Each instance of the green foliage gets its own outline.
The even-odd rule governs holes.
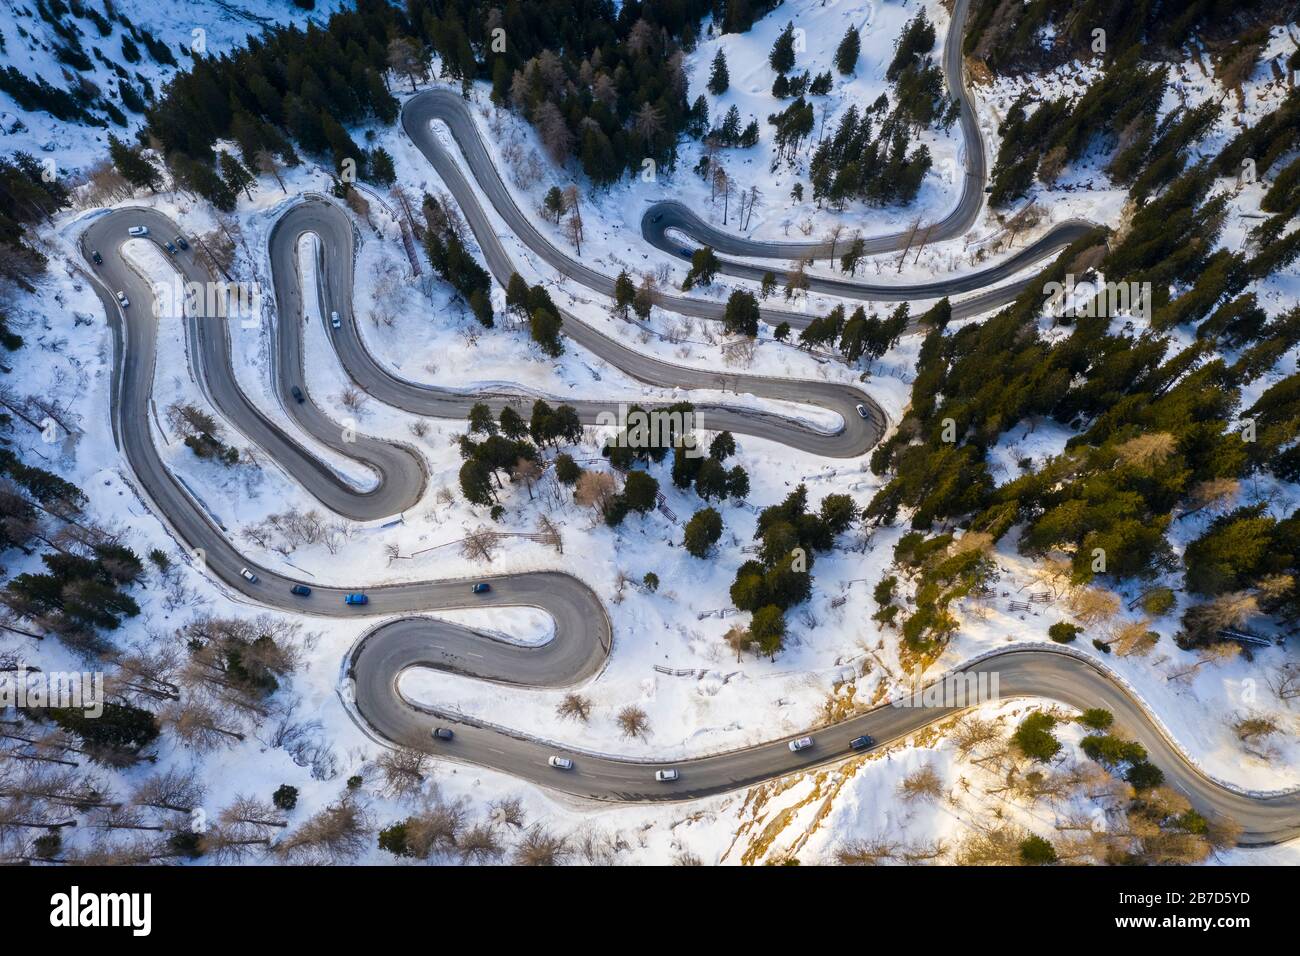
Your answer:
[[[1079,719],[1082,724],[1095,730],[1104,730],[1113,724],[1114,718],[1110,711],[1102,708],[1091,708],[1082,712]]]
[[[1058,862],[1058,855],[1050,842],[1038,835],[1031,835],[1020,842],[1019,851],[1021,863],[1025,865],[1049,865]]]
[[[1061,743],[1054,737],[1053,730],[1057,720],[1050,714],[1041,711],[1032,713],[1023,720],[1012,735],[1012,742],[1022,754],[1031,759],[1042,762],[1047,762],[1054,758],[1061,748]]]
[[[159,736],[160,728],[157,719],[151,712],[126,703],[103,702],[101,715],[93,716],[80,709],[50,708],[48,715],[59,727],[80,738],[86,754],[97,762],[111,766],[121,766],[135,762],[144,756],[143,751]]]
[[[378,847],[400,858],[412,855],[408,842],[407,822],[399,822],[380,830],[378,836]]]
[[[850,26],[837,47],[835,55],[835,64],[837,71],[844,75],[852,74],[856,66],[860,52],[860,35],[855,27]]]
[[[688,552],[695,557],[703,559],[707,556],[712,548],[720,538],[723,527],[722,517],[714,508],[706,507],[696,512],[688,521],[684,530],[684,546]]]
[[[286,812],[291,811],[296,807],[298,796],[298,789],[288,784],[283,784],[276,789],[272,796],[272,802],[275,807]]]
[[[1071,643],[1083,631],[1082,627],[1066,621],[1061,621],[1053,624],[1049,627],[1048,632],[1050,639],[1059,644]]]

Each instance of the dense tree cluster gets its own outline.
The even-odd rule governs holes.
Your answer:
[[[1185,148],[1217,115],[1217,107],[1202,108],[1181,119],[1176,113],[1159,132],[1155,119],[1167,81],[1164,68],[1142,66],[1137,48],[1095,82],[1074,104],[1065,98],[1040,102],[1036,107],[1025,93],[1012,106],[998,130],[1002,139],[991,178],[990,203],[1003,208],[1027,193],[1037,179],[1045,183],[1053,184],[1068,163],[1078,160],[1087,150],[1101,147],[1113,154],[1109,170],[1119,182],[1142,181],[1143,195],[1166,183],[1182,170]]]
[[[911,122],[898,108],[885,115],[887,104],[882,97],[862,112],[853,104],[843,114],[834,133],[822,140],[814,152],[809,168],[814,198],[840,211],[851,200],[862,200],[874,205],[905,204],[914,199],[932,162],[928,148],[924,144],[911,149]]]
[[[923,341],[911,405],[897,433],[872,454],[873,469],[894,474],[868,506],[867,517],[892,522],[905,507],[916,530],[956,521],[988,545],[1016,526],[1020,551],[1035,556],[1062,551],[1071,557],[1074,579],[1146,577],[1179,567],[1165,535],[1177,517],[1235,497],[1238,479],[1268,467],[1284,477],[1295,469],[1295,437],[1300,428],[1300,387],[1293,373],[1264,391],[1251,409],[1240,408],[1240,388],[1264,373],[1300,341],[1300,313],[1287,312],[1269,321],[1243,288],[1248,280],[1271,271],[1272,249],[1249,255],[1213,251],[1222,226],[1225,197],[1211,194],[1215,171],[1204,162],[1183,173],[1136,211],[1124,236],[1105,246],[1101,232],[1085,236],[1042,273],[1012,305],[984,322],[949,335],[936,323]],[[1298,569],[1292,548],[1279,537],[1294,534],[1295,516],[1282,520],[1246,507],[1219,518],[1183,558],[1191,591],[1225,600],[1244,593],[1254,607],[1296,617],[1300,612],[1292,582]],[[1111,281],[1150,280],[1155,303],[1151,331],[1115,331],[1103,308],[1091,317],[1064,317],[1071,333],[1049,345],[1036,330],[1045,283],[1094,269]],[[923,560],[922,589],[938,584],[939,601],[920,600],[903,632],[920,647],[941,639],[952,629],[942,595],[980,586],[979,575],[941,563],[973,561],[940,534]],[[988,471],[988,450],[1011,426],[1048,417],[1076,430],[1063,452],[999,486]],[[1160,330],[1177,326],[1198,332],[1191,345],[1177,349]],[[1230,339],[1236,348],[1236,361],[1214,355],[1215,346]],[[1208,630],[1193,616],[1190,629],[1204,637]],[[1213,620],[1231,621],[1226,610]]]
[[[0,281],[10,282],[31,292],[36,278],[44,272],[47,258],[31,243],[29,230],[40,222],[48,221],[53,214],[68,204],[69,198],[66,188],[54,177],[44,176],[42,166],[29,154],[18,152],[9,160],[0,159]],[[0,308],[0,346],[13,351],[22,345],[21,337],[9,329],[6,318]]]
[[[814,319],[800,333],[798,341],[801,347],[810,349],[836,347],[847,362],[854,363],[863,358],[871,362],[876,361],[892,348],[907,328],[911,319],[909,303],[903,302],[884,320],[874,313],[867,317],[864,307],[858,306],[846,320],[844,306],[838,305],[826,316]],[[947,306],[947,299],[926,314],[922,321],[947,321],[938,314]]]
[[[491,77],[495,102],[518,109],[536,128],[545,147],[557,163],[576,155],[589,178],[598,183],[613,182],[629,169],[640,169],[645,159],[667,169],[676,164],[678,137],[690,119],[683,62],[685,51],[693,47],[700,20],[711,4],[698,0],[669,4],[626,4],[615,6],[607,0],[585,0],[579,3],[508,4],[504,10],[483,10],[476,5],[462,4],[471,41],[476,33],[500,26],[509,39],[504,50],[486,52],[479,74]]]
[[[456,291],[478,321],[486,327],[493,327],[494,321],[491,300],[491,277],[485,268],[480,265],[468,248],[459,214],[448,198],[439,199],[426,194],[423,208],[427,227],[424,238],[425,245],[430,261],[439,274]]]
[[[754,538],[760,542],[758,558],[741,564],[730,590],[732,602],[739,610],[752,612],[748,642],[754,644],[759,652],[773,656],[781,649],[785,634],[784,612],[805,600],[811,595],[812,581],[811,569],[815,554],[830,551],[837,535],[847,530],[858,519],[858,509],[852,498],[841,494],[826,495],[817,512],[808,510],[808,489],[801,483],[782,503],[764,508],[759,515]]]
[[[191,69],[177,74],[146,113],[149,133],[160,145],[170,167],[202,182],[208,177],[193,170],[198,165],[212,173],[217,139],[231,139],[238,145],[245,167],[256,167],[258,153],[267,153],[288,166],[299,161],[290,141],[310,155],[327,161],[341,177],[350,166],[357,176],[366,177],[373,157],[353,141],[344,126],[370,121],[389,123],[397,117],[398,103],[386,86],[384,74],[391,67],[389,41],[405,34],[404,18],[398,8],[377,0],[360,0],[355,9],[337,11],[324,26],[271,28],[231,54],[196,56]]]
[[[518,273],[512,273],[506,292],[506,306],[514,314],[528,322],[531,337],[548,356],[557,357],[564,351],[559,336],[563,321],[559,310],[543,285],[539,284],[530,287]]]
[[[1209,2],[1189,3],[1172,0],[1136,4],[1123,0],[1030,0],[978,0],[972,4],[963,43],[964,52],[998,74],[1008,75],[1049,70],[1077,59],[1085,61],[1101,55],[1109,64],[1140,45],[1151,57],[1181,58],[1187,45],[1197,39],[1220,50],[1223,41],[1250,34],[1262,24],[1276,22],[1277,6],[1260,0],[1235,0],[1231,4]],[[1098,49],[1097,30],[1104,31],[1103,49]]]

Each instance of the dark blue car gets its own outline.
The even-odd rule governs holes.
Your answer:
[[[312,592],[310,587],[302,584],[296,584],[291,587],[291,593],[298,596],[309,596]]]

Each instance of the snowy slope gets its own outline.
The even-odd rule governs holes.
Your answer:
[[[127,84],[147,102],[152,92],[158,94],[178,69],[184,69],[198,52],[221,57],[264,28],[313,20],[323,23],[332,11],[348,5],[346,0],[318,0],[312,13],[300,8],[291,0],[192,0],[183,4],[167,3],[168,15],[160,17],[160,5],[142,0],[85,0],[69,3],[52,0],[4,0],[5,16],[0,18],[0,67],[11,67],[33,82],[42,80],[58,90],[85,87],[91,102],[89,112],[107,122],[107,128],[82,123],[61,121],[39,110],[23,108],[11,95],[0,90],[0,155],[21,150],[52,155],[64,172],[81,169],[105,156],[108,132],[125,139],[141,125],[143,117],[123,101],[123,84]],[[59,59],[58,51],[71,44],[40,11],[42,7],[74,36],[92,66],[81,72]],[[164,64],[152,55],[141,39],[147,33],[171,50],[176,66]],[[113,122],[103,103],[107,102],[125,117],[126,127]]]

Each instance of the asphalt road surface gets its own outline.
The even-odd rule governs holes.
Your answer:
[[[836,296],[881,301],[911,301],[935,299],[983,289],[978,296],[952,303],[955,319],[977,315],[1010,302],[1033,277],[1004,281],[1030,266],[1054,255],[1096,226],[1083,220],[1068,220],[1054,225],[1046,234],[1012,256],[987,269],[930,283],[861,283],[853,280],[808,276],[809,289]],[[769,269],[780,276],[786,267],[759,265],[727,259],[728,255],[754,259],[772,259],[790,263],[802,260],[832,259],[848,250],[848,234],[835,241],[772,241],[747,239],[707,223],[683,203],[667,200],[650,204],[640,223],[644,239],[673,257],[689,259],[694,247],[708,245],[720,254],[721,273],[760,282]],[[864,238],[864,254],[873,255],[898,250],[921,241],[933,243],[964,235],[973,226],[983,205],[987,166],[983,140],[964,76],[961,40],[970,0],[957,0],[945,39],[942,59],[948,94],[960,104],[959,125],[962,133],[964,170],[961,192],[956,206],[940,221],[923,225],[915,236],[910,230]],[[695,245],[686,245],[669,234],[670,230],[688,237]],[[776,324],[784,318],[779,310],[771,310],[770,323]]]
[[[238,553],[216,521],[163,464],[153,443],[149,413],[159,321],[151,312],[152,289],[120,254],[130,225],[147,225],[155,242],[177,233],[165,216],[151,210],[122,209],[94,219],[82,235],[82,248],[115,334],[114,433],[142,491],[181,542],[214,577],[255,604],[294,613],[379,620],[357,643],[347,661],[354,705],[362,723],[385,740],[503,771],[579,796],[606,801],[680,800],[721,792],[850,757],[849,740],[868,733],[882,746],[956,711],[954,707],[883,707],[814,733],[815,746],[795,754],[784,737],[754,747],[675,762],[679,780],[658,784],[653,772],[671,764],[562,750],[530,736],[438,713],[405,700],[397,689],[401,675],[411,667],[428,667],[480,679],[528,687],[565,687],[597,675],[609,655],[613,628],[598,597],[578,579],[556,571],[490,576],[491,591],[472,595],[469,579],[365,587],[371,603],[355,609],[341,599],[360,584],[307,582],[258,565]],[[309,199],[290,208],[276,225],[270,244],[277,308],[274,378],[278,396],[294,424],[319,442],[368,466],[377,476],[373,489],[359,490],[253,406],[234,381],[226,322],[196,314],[184,318],[191,360],[201,385],[222,416],[332,510],[359,519],[395,514],[418,498],[425,480],[419,455],[404,445],[362,436],[345,443],[339,426],[312,403],[302,360],[302,301],[294,248],[307,232],[320,239],[321,315],[337,309],[344,318],[342,329],[326,331],[350,377],[380,401],[430,416],[463,418],[471,402],[483,397],[500,407],[511,395],[473,396],[399,379],[380,366],[362,345],[350,312],[355,235],[346,214],[327,200]],[[1249,796],[1208,779],[1168,740],[1141,704],[1092,664],[1050,649],[1021,648],[978,662],[972,671],[998,671],[1001,697],[1047,697],[1077,707],[1105,706],[1115,714],[1118,726],[1142,742],[1169,779],[1201,811],[1230,816],[1245,828],[1243,843],[1260,844],[1293,838],[1300,827],[1300,791],[1266,798]],[[612,292],[612,281],[555,250],[518,211],[491,164],[461,98],[449,91],[433,91],[410,100],[402,123],[454,193],[498,281],[508,279],[512,265],[476,195],[430,129],[433,119],[447,122],[494,211],[545,261],[598,292]],[[839,410],[847,427],[835,435],[823,435],[776,416],[756,416],[723,407],[705,409],[707,426],[776,440],[823,455],[860,456],[879,439],[878,426],[848,410],[866,396],[843,386],[727,374],[729,388]],[[647,384],[688,389],[719,387],[717,375],[642,356],[565,314],[565,332],[571,339]],[[520,646],[423,614],[475,606],[534,606],[552,615],[554,637],[542,646]],[[209,281],[191,252],[173,257],[186,279]],[[700,300],[662,295],[660,305],[699,316]],[[553,753],[571,757],[576,767],[566,773],[546,764]],[[968,189],[950,219],[959,226],[969,214]],[[435,725],[455,728],[453,741],[435,741],[430,732]],[[588,420],[611,403],[582,402],[579,410]],[[289,594],[295,582],[314,588],[308,599]],[[125,291],[132,307],[121,309],[112,295]],[[308,395],[301,405],[289,393],[295,383]],[[978,182],[983,180],[983,147],[978,147]],[[90,264],[91,249],[104,256],[101,267]]]

